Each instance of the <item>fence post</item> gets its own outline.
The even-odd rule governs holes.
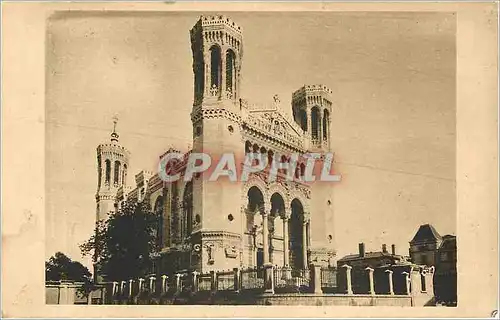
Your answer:
[[[369,293],[370,295],[374,295],[375,294],[374,287],[374,278],[373,280],[374,269],[369,267],[366,267],[365,270],[368,271],[369,289]]]
[[[133,284],[134,280],[132,279],[130,279],[129,282],[129,293],[128,295],[130,299],[132,296]]]
[[[166,294],[168,290],[168,283],[167,285],[168,276],[166,275],[162,275],[162,279],[161,294]]]
[[[273,274],[274,266],[271,264],[265,264],[264,267],[264,285],[265,293],[270,293],[274,294],[274,278]]]
[[[149,283],[149,287],[150,295],[153,295],[154,294],[156,290],[155,289],[156,286],[154,285],[156,278],[155,276],[150,276],[149,278],[150,282]]]
[[[346,264],[341,267],[346,269],[346,280],[347,288],[346,293],[350,295],[353,294],[352,287],[352,280],[351,271],[352,267]]]
[[[197,272],[196,270],[192,272],[192,292],[194,293],[198,292],[198,276],[199,272]]]
[[[139,278],[139,286],[138,290],[139,288],[138,293],[141,294],[142,294],[143,290],[143,288],[144,278]]]
[[[240,271],[238,267],[234,267],[236,268],[233,268],[234,278],[234,290],[235,292],[239,292],[240,290]]]
[[[212,270],[211,272],[210,270],[211,286],[211,290],[212,292],[216,292],[217,290],[217,283],[216,274],[214,270]]]
[[[390,295],[394,295],[393,282],[393,271],[388,269],[384,271],[388,274],[389,288],[389,293]]]
[[[182,275],[183,274],[177,273],[176,274],[176,293],[180,293],[181,291],[180,279]]]
[[[312,287],[313,293],[318,294],[322,293],[321,282],[321,266],[319,265],[312,264],[310,269],[311,275],[310,273],[310,278],[312,282]]]

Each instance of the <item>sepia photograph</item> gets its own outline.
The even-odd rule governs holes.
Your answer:
[[[185,316],[179,307],[191,308],[189,315],[208,316],[209,306],[287,307],[274,316],[293,316],[293,307],[311,308],[343,308],[347,310],[388,310],[385,315],[447,314],[472,306],[468,295],[484,296],[481,316],[497,317],[493,287],[498,285],[497,177],[497,117],[497,100],[483,98],[497,91],[497,82],[489,91],[477,89],[492,79],[462,67],[468,52],[492,58],[497,49],[477,50],[497,33],[498,13],[490,8],[489,33],[466,21],[457,6],[446,10],[414,9],[373,10],[358,8],[327,10],[326,5],[310,10],[287,10],[265,5],[256,8],[189,5],[185,9],[154,8],[132,4],[79,7],[70,4],[41,11],[35,28],[23,27],[42,40],[31,46],[41,62],[39,69],[30,69],[27,59],[24,81],[43,80],[44,85],[32,93],[42,105],[38,114],[32,111],[33,129],[3,129],[17,145],[30,145],[42,153],[32,152],[33,183],[41,187],[2,195],[22,206],[17,229],[1,229],[8,257],[21,251],[6,240],[18,237],[37,251],[44,261],[14,265],[2,258],[4,278],[21,272],[34,275],[10,280],[2,288],[19,281],[7,303],[23,303],[30,291],[42,303],[32,310],[51,310],[60,316],[67,306],[86,306],[81,312],[95,308],[126,308],[119,314],[132,317],[141,310]],[[10,26],[31,23],[27,16],[14,22],[15,5],[10,5]],[[22,200],[23,193],[39,199],[36,209]],[[483,72],[496,70],[496,62],[480,61]],[[15,33],[3,33],[12,44]],[[472,288],[476,276],[486,277]],[[464,86],[463,77],[477,85]],[[461,97],[467,94],[467,113]],[[464,34],[475,43],[460,41]],[[110,311],[101,316],[119,316]]]
[[[255,13],[129,13],[57,12],[49,18],[47,29],[47,226],[48,230],[46,276],[46,303],[123,304],[215,304],[425,306],[456,306],[456,285],[455,118],[455,13]]]

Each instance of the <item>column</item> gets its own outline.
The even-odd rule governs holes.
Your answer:
[[[352,284],[351,271],[352,267],[346,264],[341,267],[346,269],[346,288],[347,286],[346,293],[349,294],[353,294],[352,288]]]
[[[303,261],[303,265],[304,269],[308,269],[307,249],[307,225],[309,221],[308,216],[308,215],[304,213],[303,219],[302,238],[302,247]]]
[[[319,140],[317,140],[321,143],[323,140],[323,116],[324,118],[323,110],[324,109],[320,108],[319,117],[318,122],[319,120],[318,126],[319,130],[319,134],[318,136]]]
[[[262,213],[263,223],[263,259],[264,265],[268,264],[270,263],[269,250],[269,237],[268,222],[269,212],[266,208]]]
[[[288,232],[289,220],[290,216],[289,212],[284,212],[286,213],[282,216],[283,226],[283,248],[284,260],[283,258],[284,263],[284,267],[289,267],[289,230]]]
[[[388,274],[389,288],[389,293],[390,295],[394,295],[393,282],[393,271],[391,270],[386,270],[384,271]]]
[[[374,287],[374,281],[373,277],[374,269],[369,267],[368,267],[364,269],[367,271],[368,271],[369,289],[369,293],[370,295],[374,295],[375,294]]]
[[[312,139],[312,135],[311,120],[311,112],[310,108],[308,108],[306,109],[307,123],[307,131],[309,134],[308,136],[310,141]]]
[[[220,82],[220,86],[219,88],[220,92],[220,96],[223,100],[227,98],[226,87],[226,52],[227,48],[223,45],[221,48],[221,65]]]

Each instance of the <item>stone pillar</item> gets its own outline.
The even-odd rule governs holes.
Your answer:
[[[235,292],[239,292],[240,288],[240,271],[238,267],[234,267],[236,268],[233,268],[234,280],[234,290]]]
[[[352,287],[352,278],[351,271],[352,267],[346,264],[341,267],[346,269],[346,284],[347,290],[346,288],[346,293],[350,295],[353,294]]]
[[[307,246],[308,241],[307,236],[307,225],[309,221],[309,219],[308,214],[304,213],[303,221],[302,236],[302,245],[303,263],[304,269],[307,269],[308,267]]]
[[[368,267],[364,269],[367,271],[368,271],[369,289],[369,294],[371,295],[375,295],[374,286],[374,278],[373,280],[374,269],[369,267]]]
[[[314,293],[318,294],[322,293],[321,282],[321,266],[319,265],[312,265],[311,272],[312,273],[310,278],[313,284],[312,286],[313,292]]]
[[[318,127],[319,131],[318,140],[320,143],[323,141],[323,119],[324,113],[323,115],[323,110],[324,109],[320,108],[319,117],[318,122],[319,120]]]
[[[311,126],[312,122],[311,117],[311,112],[310,108],[308,108],[306,109],[307,121],[307,129],[309,140],[313,139],[312,138],[312,130]]]
[[[388,274],[389,288],[389,293],[390,295],[394,295],[393,282],[393,271],[391,270],[386,270],[384,271]]]
[[[273,265],[269,263],[270,264],[264,264],[264,292],[266,293],[270,293],[274,294],[274,278],[273,273],[274,267]]]
[[[210,91],[212,85],[211,82],[211,58],[209,49],[208,51],[205,50],[203,55],[204,63],[205,68],[203,76],[204,78],[204,98],[209,97],[211,96]]]
[[[220,89],[220,95],[222,99],[226,99],[227,98],[226,87],[226,52],[227,48],[223,45],[221,48],[221,63],[220,86],[219,91]]]
[[[168,281],[168,276],[166,275],[162,275],[162,279],[161,294],[165,294],[168,290],[167,279]]]
[[[410,295],[411,291],[410,290],[410,273],[406,272],[401,273],[404,275],[405,275],[405,284],[406,294],[409,295]]]
[[[265,209],[262,214],[263,224],[263,260],[264,265],[268,264],[270,263],[269,250],[269,234],[268,223],[269,211]]]
[[[283,248],[284,260],[283,258],[284,264],[283,262],[284,267],[289,267],[290,263],[289,262],[289,230],[288,232],[290,214],[288,212],[284,212],[286,213],[282,216],[283,226]]]

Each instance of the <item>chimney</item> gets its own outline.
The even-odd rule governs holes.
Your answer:
[[[396,255],[396,249],[395,244],[392,244],[391,247],[392,255]]]
[[[360,257],[364,257],[365,255],[365,244],[363,243],[359,243],[359,255]]]
[[[383,253],[387,253],[387,248],[386,244],[382,244],[382,251]]]

